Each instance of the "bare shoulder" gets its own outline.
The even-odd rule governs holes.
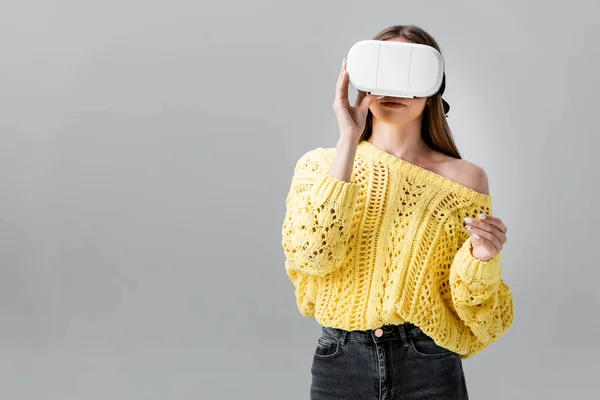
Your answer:
[[[484,169],[480,166],[474,163],[464,159],[459,159],[443,154],[441,165],[444,165],[439,169],[443,170],[443,175],[451,179],[480,193],[489,194],[489,186],[488,177]]]

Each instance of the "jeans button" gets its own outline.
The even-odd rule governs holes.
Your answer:
[[[375,330],[375,336],[380,337],[383,335],[383,330],[380,328],[379,328]]]

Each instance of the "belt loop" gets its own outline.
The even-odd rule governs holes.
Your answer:
[[[347,331],[343,329],[341,331],[340,339],[339,337],[340,342],[344,345],[346,345],[347,333]]]
[[[407,324],[400,324],[399,326],[399,330],[401,338],[402,344],[403,346],[407,344],[406,325]]]

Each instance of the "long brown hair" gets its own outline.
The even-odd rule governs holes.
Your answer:
[[[455,143],[449,126],[446,120],[441,95],[439,92],[429,97],[423,112],[421,131],[421,135],[426,144],[432,148],[445,154],[460,159],[462,158]],[[402,37],[414,43],[426,45],[433,47],[441,53],[440,49],[434,38],[420,27],[413,25],[396,25],[387,28],[378,33],[372,40],[387,40]],[[372,121],[373,115],[369,109],[367,117],[365,128],[359,140],[367,140],[372,134]],[[366,92],[358,91],[355,106],[359,104],[366,95]]]

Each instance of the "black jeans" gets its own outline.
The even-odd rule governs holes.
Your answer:
[[[310,388],[310,399],[315,400],[335,399],[386,400],[392,399],[413,400],[420,399],[469,400],[461,358],[458,354],[438,345],[417,326],[408,322],[403,324],[382,326],[383,334],[377,337],[376,330],[348,331],[336,328],[322,327],[322,334],[318,339],[311,368],[312,380]]]

